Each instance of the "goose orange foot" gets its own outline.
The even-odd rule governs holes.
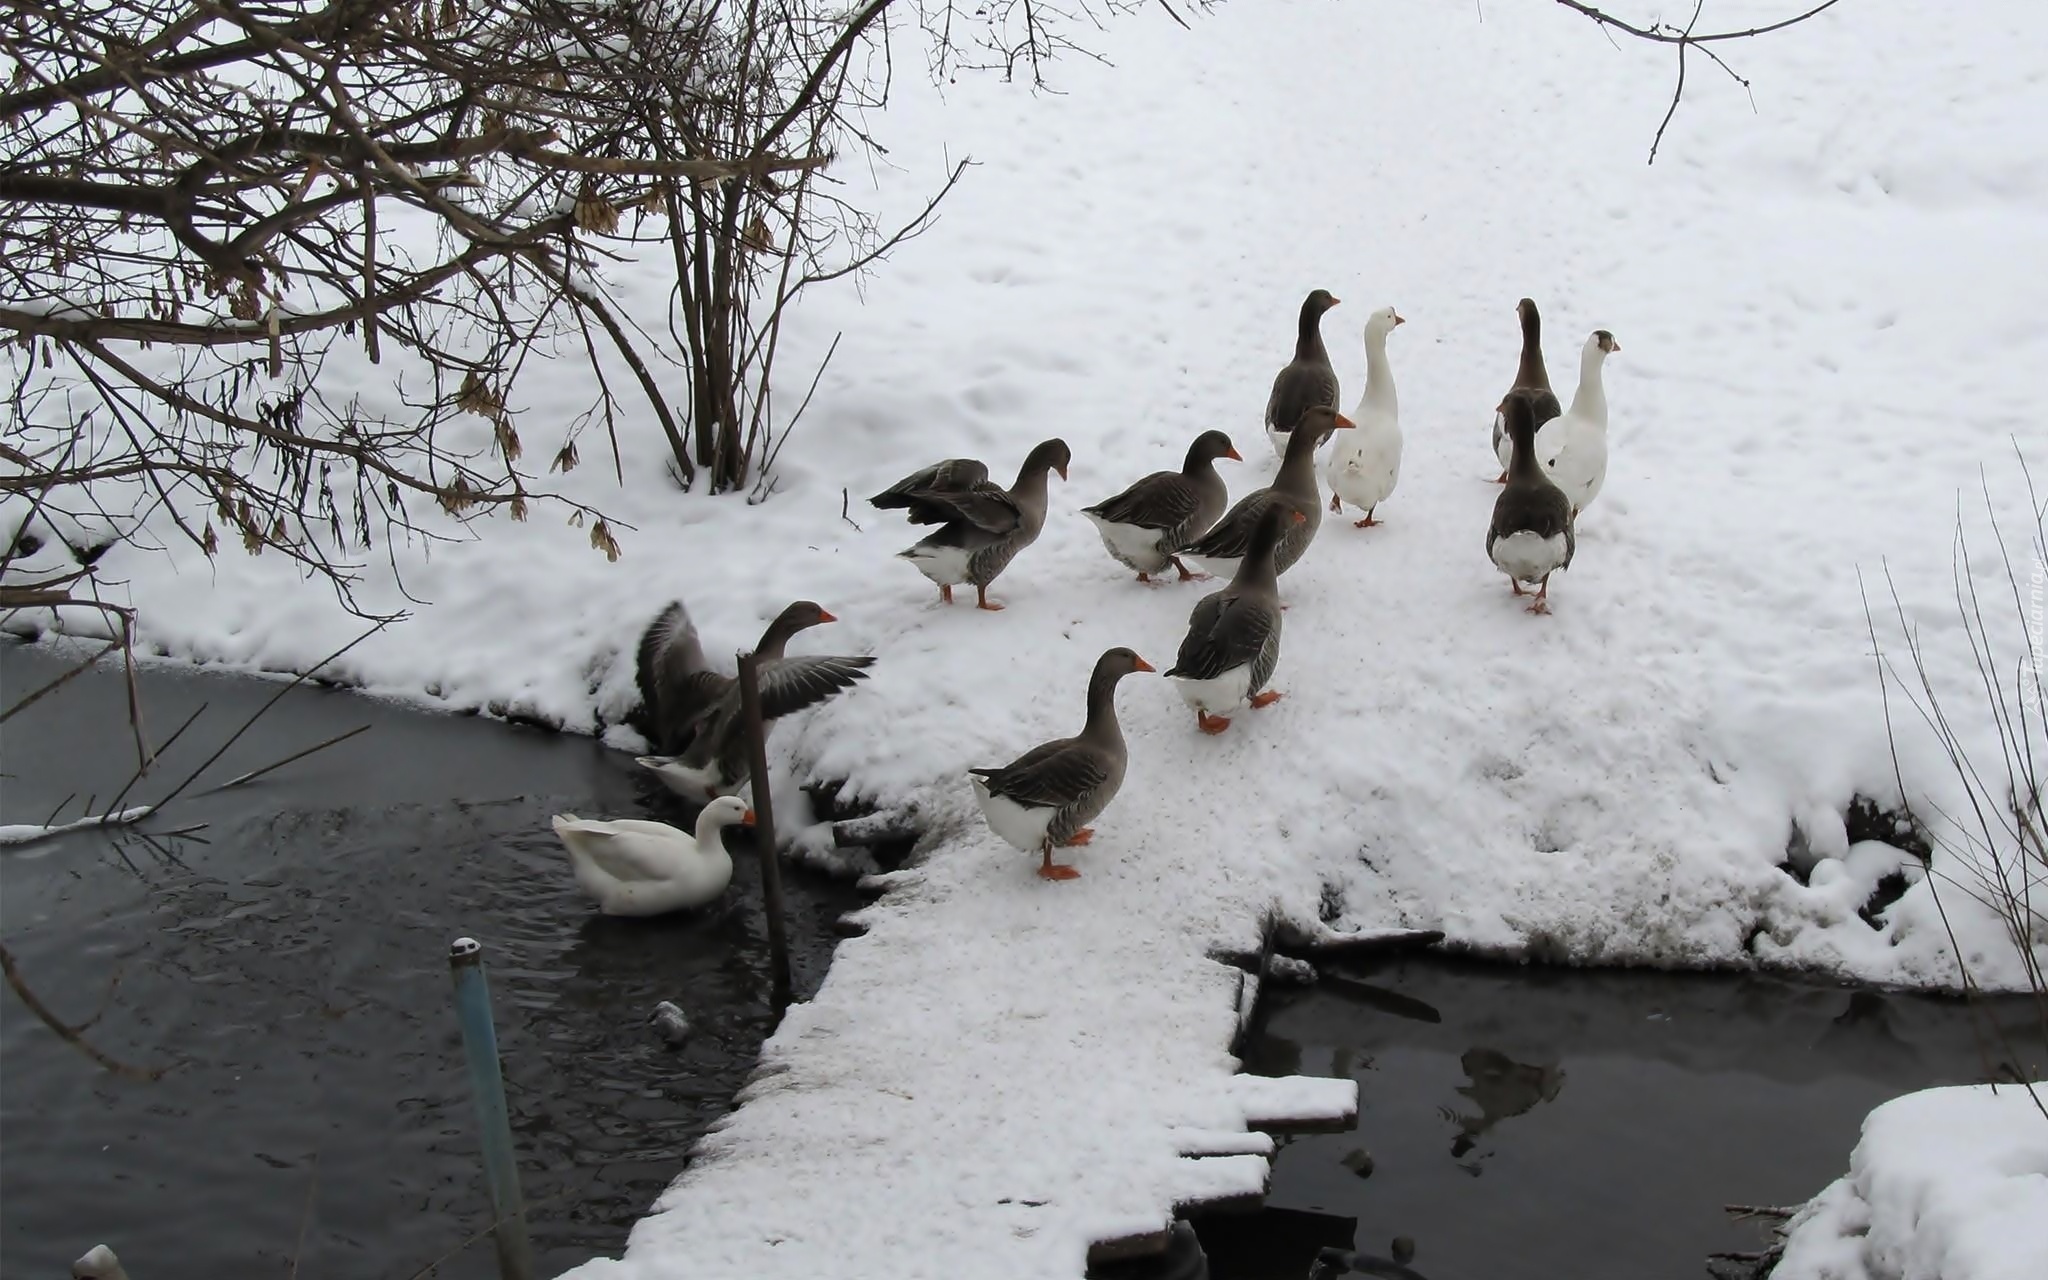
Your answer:
[[[1192,571],[1177,557],[1172,557],[1172,562],[1179,572],[1179,580],[1183,582],[1190,581],[1207,581],[1212,579],[1213,575],[1206,573]]]
[[[1278,691],[1266,690],[1252,697],[1249,701],[1249,706],[1254,709],[1264,708],[1281,699],[1284,695]]]
[[[1231,722],[1229,718],[1214,716],[1198,710],[1198,726],[1201,732],[1211,735],[1221,734],[1229,728]]]
[[[989,601],[986,596],[986,588],[977,586],[977,608],[988,611],[1000,611],[1005,608],[1004,604]]]
[[[1057,864],[1052,861],[1051,846],[1049,842],[1045,847],[1041,866],[1037,869],[1037,873],[1041,878],[1054,881],[1069,880],[1079,877],[1080,871],[1071,865]]]
[[[1376,520],[1369,513],[1365,518],[1355,521],[1354,526],[1361,529],[1375,527],[1383,523]]]
[[[940,585],[939,590],[942,604],[949,605],[953,603],[952,587],[949,585]]]
[[[1092,828],[1084,827],[1074,832],[1065,840],[1061,842],[1062,847],[1075,847],[1088,845],[1091,841],[1094,833]]]

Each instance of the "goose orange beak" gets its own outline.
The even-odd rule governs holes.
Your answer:
[[[1405,318],[1403,317],[1397,312],[1393,318],[1393,322],[1396,326],[1406,323]]]
[[[1242,455],[1232,446],[1224,456],[1232,460],[1243,462]]]
[[[740,820],[741,825],[752,827],[756,824],[756,815],[754,810],[748,807],[743,814]]]
[[[819,619],[821,623],[832,623],[838,621],[837,616],[826,610],[821,607],[818,612]]]
[[[1347,417],[1341,414],[1335,415],[1335,426],[1338,428],[1355,428],[1355,423]]]
[[[1156,668],[1141,657],[1135,657],[1134,662],[1135,670],[1142,672],[1155,672]]]

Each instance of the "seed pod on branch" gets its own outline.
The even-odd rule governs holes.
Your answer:
[[[592,527],[590,533],[590,543],[593,548],[604,552],[609,562],[616,562],[622,553],[616,540],[610,531],[606,521],[599,519]]]
[[[573,212],[574,222],[578,229],[590,234],[611,235],[616,233],[620,218],[619,210],[599,193],[593,184],[586,184],[576,200]]]
[[[502,392],[494,388],[472,369],[465,374],[464,380],[456,398],[456,406],[459,411],[467,412],[494,419],[503,417],[504,407]]]

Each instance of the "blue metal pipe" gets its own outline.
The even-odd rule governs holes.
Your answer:
[[[466,1064],[477,1112],[500,1271],[503,1280],[535,1280],[506,1102],[481,943],[465,936],[452,942],[449,959]]]

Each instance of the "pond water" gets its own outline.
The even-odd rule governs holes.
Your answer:
[[[146,1083],[107,1073],[36,1020],[13,991],[0,992],[0,1249],[8,1276],[60,1276],[93,1243],[109,1243],[139,1280],[286,1274],[327,1278],[411,1277],[438,1260],[442,1277],[495,1277],[490,1243],[464,1244],[489,1223],[470,1091],[463,1073],[446,959],[449,941],[466,933],[483,941],[538,1264],[545,1275],[622,1246],[629,1227],[680,1168],[689,1143],[728,1108],[773,1021],[756,864],[739,855],[734,889],[709,911],[647,922],[603,919],[577,890],[547,819],[554,812],[681,819],[627,758],[589,740],[416,711],[304,685],[285,696],[187,795],[366,722],[370,731],[229,792],[179,800],[147,830],[207,825],[188,836],[87,833],[0,851],[0,936],[29,988],[65,1022],[96,1020],[84,1036],[113,1059],[166,1074]],[[135,768],[118,669],[111,660],[18,714],[0,733],[0,823],[43,823],[68,796],[67,819],[92,795],[103,809]],[[141,680],[146,722],[159,740],[203,702],[208,707],[129,802],[153,800],[195,768],[280,686],[261,681],[155,670]],[[850,885],[785,871],[797,995],[814,990],[830,958],[833,920],[860,901]],[[65,669],[52,654],[0,641],[0,700],[9,705]],[[644,1021],[660,1000],[679,1003],[697,1030],[681,1049],[667,1047]]]
[[[1334,1246],[1387,1256],[1396,1236],[1416,1243],[1412,1269],[1429,1280],[1644,1280],[1705,1276],[1708,1253],[1761,1248],[1765,1230],[1729,1219],[1724,1204],[1796,1206],[1844,1172],[1864,1115],[1881,1102],[1921,1087],[1984,1081],[2006,1061],[1986,1028],[2001,1024],[2026,1061],[2038,1061],[2040,1046],[2026,1002],[1980,1003],[1864,991],[1764,977],[1518,967],[1417,957],[1326,969],[1313,988],[1269,986],[1244,1051],[1247,1071],[1354,1077],[1361,1087],[1356,1131],[1284,1139],[1265,1211],[1200,1220],[1212,1280],[1304,1280],[1319,1247]]]
[[[484,941],[536,1249],[543,1275],[622,1246],[628,1228],[679,1169],[688,1145],[728,1108],[772,1022],[756,865],[739,857],[734,892],[707,913],[647,922],[599,918],[574,885],[546,819],[553,812],[681,817],[621,756],[585,739],[408,710],[350,694],[300,687],[202,776],[193,793],[365,722],[372,730],[241,788],[179,800],[149,831],[207,824],[188,836],[86,833],[0,852],[0,935],[32,991],[108,1055],[167,1073],[147,1083],[108,1074],[0,991],[0,1253],[9,1276],[59,1275],[92,1243],[110,1243],[141,1280],[263,1274],[407,1280],[437,1261],[442,1277],[493,1280],[477,1140],[450,999],[446,944],[464,933]],[[1356,1131],[1288,1139],[1276,1163],[1268,1209],[1201,1220],[1211,1280],[1301,1280],[1324,1244],[1384,1253],[1396,1235],[1416,1241],[1415,1270],[1430,1280],[1635,1280],[1702,1276],[1707,1252],[1757,1247],[1762,1233],[1725,1217],[1723,1203],[1796,1204],[1840,1174],[1868,1109],[1915,1087],[1980,1080],[2002,1054],[1978,1051],[1981,1026],[1962,1003],[1761,978],[1523,968],[1414,957],[1326,968],[1316,987],[1269,986],[1244,1050],[1248,1071],[1353,1075],[1362,1087]],[[78,678],[0,728],[0,824],[75,816],[89,795],[103,807],[134,770],[120,679],[112,669]],[[160,669],[142,679],[147,722],[159,739],[203,702],[208,708],[133,799],[150,800],[200,764],[278,685]],[[799,996],[814,990],[830,958],[833,920],[860,901],[849,885],[786,872]],[[53,654],[0,642],[0,700],[10,704],[65,668]],[[685,1007],[698,1031],[680,1051],[666,1047],[643,1021],[664,998]],[[2027,1012],[2008,1003],[1988,1014],[2016,1026]]]

